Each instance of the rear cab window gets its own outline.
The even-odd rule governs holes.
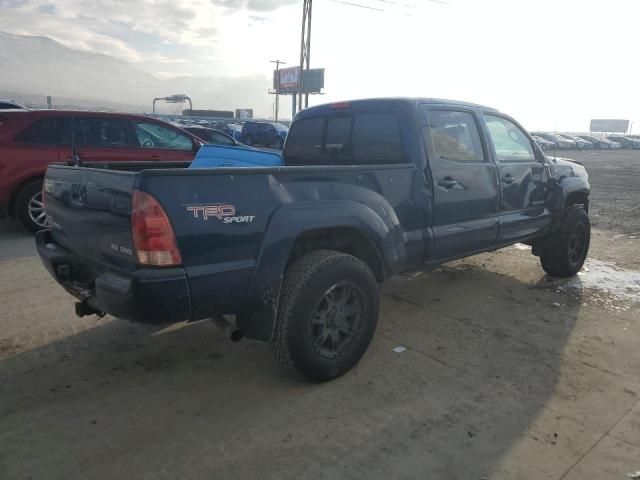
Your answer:
[[[342,112],[337,114],[306,118],[293,123],[289,132],[283,155],[287,165],[325,165],[329,164],[342,165],[394,164],[407,162],[404,152],[399,122],[395,114],[386,112]]]
[[[287,139],[283,155],[287,165],[324,165],[330,163],[328,159],[323,153],[323,142],[325,121],[326,117],[318,117],[306,118],[293,123]]]

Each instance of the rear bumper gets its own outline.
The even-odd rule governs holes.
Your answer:
[[[78,299],[101,311],[123,319],[147,323],[162,323],[188,320],[191,315],[191,305],[189,287],[184,268],[142,269],[126,273],[110,271],[103,271],[95,275],[88,273],[96,270],[93,265],[57,244],[51,237],[49,230],[37,232],[35,239],[38,253],[45,267],[57,282]]]

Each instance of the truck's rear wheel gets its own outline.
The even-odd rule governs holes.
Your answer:
[[[22,224],[26,228],[34,233],[48,227],[48,221],[45,213],[42,196],[42,187],[43,183],[40,179],[26,184],[19,192],[16,197],[15,204],[15,216]]]
[[[286,270],[279,303],[277,323],[271,345],[279,362],[296,373],[312,381],[326,381],[340,376],[356,365],[367,349],[376,327],[378,314],[378,285],[372,272],[364,262],[353,256],[337,252],[324,250],[310,253],[298,259]]]
[[[540,263],[547,274],[564,278],[573,276],[579,272],[585,262],[590,243],[590,224],[587,212],[581,207],[574,206],[569,208],[562,226],[548,241],[540,256]]]

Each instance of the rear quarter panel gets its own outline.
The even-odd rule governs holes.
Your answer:
[[[288,167],[263,169],[175,171],[171,176],[159,170],[140,173],[138,187],[151,193],[159,200],[171,220],[189,279],[195,318],[201,318],[216,313],[252,313],[267,308],[270,313],[265,316],[266,330],[270,329],[283,272],[293,244],[298,235],[310,229],[340,226],[359,228],[376,241],[391,271],[402,270],[407,263],[419,263],[422,252],[414,247],[422,244],[423,211],[420,198],[424,178],[413,164],[391,167]],[[412,235],[420,241],[408,242],[406,236]],[[210,214],[205,218],[203,209],[208,207]]]

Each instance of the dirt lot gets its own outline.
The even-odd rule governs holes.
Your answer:
[[[597,228],[605,230],[614,230],[620,233],[636,234],[640,237],[640,151],[617,150],[607,152],[595,151],[573,152],[557,152],[557,155],[577,160],[583,163],[588,170],[593,191],[591,196],[592,208],[591,213],[592,225]]]
[[[355,370],[336,381],[320,385],[302,384],[279,369],[265,345],[249,341],[231,345],[208,321],[162,329],[123,322],[112,317],[76,319],[71,298],[54,284],[34,256],[30,238],[7,222],[0,223],[0,479],[211,479],[234,478],[515,479],[623,479],[640,465],[640,153],[625,152],[568,154],[583,161],[590,172],[593,189],[592,214],[596,226],[589,263],[579,277],[565,281],[549,280],[526,248],[519,246],[449,264],[431,273],[418,272],[397,277],[383,286],[380,325],[369,352]],[[407,348],[401,354],[391,350],[399,345]]]

